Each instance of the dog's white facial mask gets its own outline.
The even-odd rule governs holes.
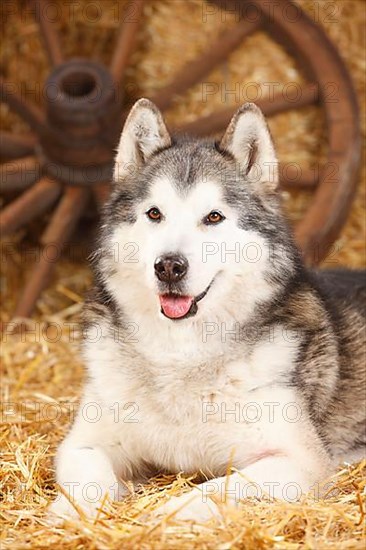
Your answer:
[[[184,314],[188,311],[190,303],[198,297],[199,301],[195,316],[216,317],[219,311],[237,305],[244,297],[248,305],[254,303],[257,292],[262,296],[265,285],[264,274],[268,266],[269,252],[265,238],[258,232],[240,227],[238,221],[238,210],[227,202],[222,182],[223,172],[207,176],[206,170],[197,171],[194,183],[183,191],[168,163],[166,169],[150,179],[146,196],[134,203],[134,223],[124,223],[117,226],[110,238],[110,248],[115,250],[113,275],[108,282],[109,287],[128,310],[133,310],[133,304],[143,311],[160,315],[161,310],[165,311],[166,316],[178,318],[177,309]],[[128,185],[128,173],[132,165],[137,172],[160,150],[174,147],[159,111],[148,100],[140,100],[132,110],[126,122],[121,138],[116,159],[115,178],[120,186]],[[271,180],[269,176],[277,166],[275,154],[266,124],[259,110],[253,106],[237,113],[231,122],[221,142],[221,147],[235,159],[250,181],[255,166],[257,183],[267,186]],[[156,276],[155,263],[167,255],[179,255],[188,261],[186,276],[172,290],[175,300],[180,299],[180,303],[170,301],[168,284],[165,289]],[[152,208],[159,212],[159,220],[151,219],[149,214]],[[218,213],[221,217],[217,223],[211,223],[210,219],[216,220]],[[167,296],[164,303],[162,295]],[[188,167],[190,160],[186,159]]]

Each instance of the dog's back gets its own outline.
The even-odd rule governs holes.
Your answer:
[[[365,398],[366,394],[366,327],[365,323],[366,315],[366,272],[361,270],[355,271],[342,269],[316,271],[312,275],[312,281],[327,310],[337,343],[338,375],[337,383],[333,396],[325,413],[318,419],[322,434],[326,441],[331,443],[332,453],[336,459],[345,458],[349,460],[358,458],[365,452],[366,438],[365,420],[366,416]],[[348,440],[350,444],[346,454],[345,449]]]
[[[322,295],[342,307],[345,306],[357,309],[366,319],[366,271],[362,270],[351,270],[343,268],[343,269],[320,270],[314,273],[315,280]]]

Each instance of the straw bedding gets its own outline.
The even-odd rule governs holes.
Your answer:
[[[2,518],[1,547],[14,549],[61,547],[67,549],[157,548],[264,549],[294,550],[299,548],[348,549],[364,548],[366,543],[364,527],[365,504],[364,497],[366,464],[343,465],[332,479],[332,490],[327,500],[319,500],[310,495],[299,503],[291,504],[248,501],[218,524],[196,525],[180,523],[168,517],[158,523],[148,513],[168,495],[183,491],[190,482],[182,478],[159,478],[123,503],[106,503],[96,523],[82,520],[53,528],[46,526],[43,517],[44,509],[55,494],[53,460],[55,450],[73,418],[77,405],[83,378],[83,369],[78,353],[81,335],[78,323],[84,292],[91,284],[91,274],[80,258],[85,254],[84,241],[68,248],[56,271],[52,284],[39,301],[35,315],[35,332],[19,335],[4,334],[1,350],[3,415],[1,436],[2,460],[1,478]],[[163,85],[180,65],[196,56],[221,28],[234,23],[232,15],[224,19],[217,14],[203,21],[201,1],[157,0],[146,4],[143,24],[138,37],[138,46],[128,70],[129,95],[149,94]],[[230,90],[236,82],[303,82],[302,78],[288,55],[263,34],[248,38],[245,44],[207,78],[208,82],[225,83]],[[339,47],[352,75],[364,114],[364,43],[365,5],[359,0],[328,2],[307,0],[299,3],[323,26]],[[79,0],[75,5],[72,23],[65,8],[58,23],[67,55],[92,55],[97,59],[108,62],[118,24],[116,2]],[[47,61],[41,49],[36,26],[31,17],[22,17],[19,11],[7,19],[2,46],[2,72],[17,82],[40,82],[47,75]],[[313,166],[326,151],[324,122],[317,107],[275,117],[270,122],[281,160],[297,160],[304,165]],[[37,222],[28,229],[20,231],[2,246],[2,321],[7,322],[22,284],[26,278],[35,255],[29,256],[42,223]],[[358,193],[348,221],[328,262],[355,267],[365,267],[365,169],[363,169]],[[202,88],[198,85],[176,101],[168,116],[169,123],[176,123],[209,113],[221,105],[220,93],[211,97],[207,103],[201,103]],[[285,196],[289,216],[294,220],[299,218],[311,199],[311,194],[293,192]],[[1,109],[1,127],[16,132],[26,130],[25,125],[2,104]],[[85,16],[85,5],[97,5],[98,11]],[[329,5],[336,7],[330,19]]]

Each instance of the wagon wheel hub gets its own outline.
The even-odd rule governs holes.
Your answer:
[[[68,185],[79,185],[88,186],[111,179],[114,146],[121,130],[121,110],[122,100],[119,96],[110,72],[101,64],[89,60],[73,59],[57,66],[51,73],[46,81],[44,95],[45,99],[46,121],[45,129],[40,136],[37,152],[45,172]]]

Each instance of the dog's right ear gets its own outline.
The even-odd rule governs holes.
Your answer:
[[[114,169],[114,181],[120,181],[132,173],[147,161],[154,153],[171,145],[171,139],[159,109],[149,100],[144,98],[137,101],[132,108],[126,120],[117,150]]]
[[[230,153],[239,164],[248,181],[253,183],[257,188],[259,192],[267,191],[272,192],[277,189],[278,181],[278,163],[272,139],[265,119],[260,109],[254,103],[246,103],[235,113],[220,143],[220,147]]]

